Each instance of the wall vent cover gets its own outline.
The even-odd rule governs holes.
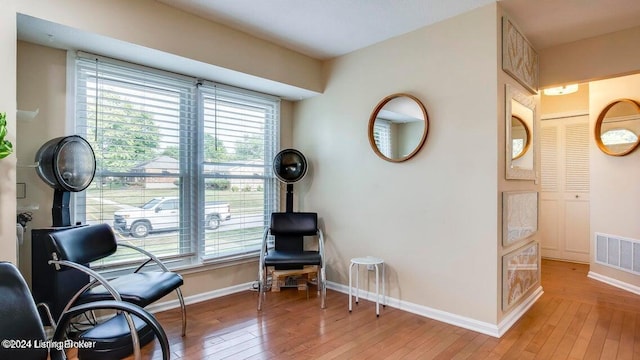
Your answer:
[[[601,264],[614,268],[640,275],[640,240],[631,239],[618,236],[599,233],[595,233],[595,262]]]

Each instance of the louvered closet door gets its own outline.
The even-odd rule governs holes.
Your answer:
[[[539,226],[541,245],[541,256],[549,258],[581,262],[590,262],[589,211],[589,128],[588,115],[565,118],[545,120],[541,121],[541,175],[540,220]]]

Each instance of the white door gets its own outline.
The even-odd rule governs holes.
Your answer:
[[[540,221],[539,225],[542,257],[587,263],[590,259],[589,186],[589,142],[590,136],[588,115],[581,115],[564,118],[544,120],[541,123],[541,183],[540,206]]]

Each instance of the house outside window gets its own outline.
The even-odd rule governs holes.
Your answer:
[[[271,96],[79,52],[76,59],[75,100],[75,132],[86,138],[94,149],[97,165],[96,176],[90,187],[75,197],[75,220],[87,224],[110,223],[119,241],[130,243],[150,251],[174,266],[189,265],[212,261],[226,261],[255,256],[259,251],[263,230],[270,213],[278,210],[279,186],[271,171],[271,162],[279,147],[279,99]],[[136,254],[124,251],[111,258],[109,263],[91,264],[97,267],[104,266],[126,265],[138,259]]]

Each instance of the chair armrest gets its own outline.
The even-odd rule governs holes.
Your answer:
[[[55,327],[57,324],[53,318],[50,308],[47,303],[41,302],[36,304],[36,308],[42,308],[46,316],[47,320],[51,326]]]
[[[259,279],[263,279],[264,265],[264,260],[267,250],[267,240],[269,233],[269,227],[266,227],[263,233],[263,237],[259,260]]]
[[[134,245],[119,243],[118,246],[122,246],[123,247],[132,249],[147,256],[149,259],[147,260],[138,267],[134,272],[135,273],[136,273],[142,269],[145,265],[152,261],[158,265],[164,272],[168,272],[169,270],[161,261],[161,260],[151,253],[141,248]]]
[[[64,260],[49,260],[48,263],[55,266],[57,270],[62,266],[74,268],[87,274],[94,279],[91,281],[76,292],[67,303],[63,309],[63,313],[69,309],[76,301],[80,296],[83,293],[97,283],[104,286],[107,291],[118,301],[122,301],[120,294],[114,289],[104,277],[95,271],[83,265]],[[55,322],[51,323],[55,325]]]
[[[137,305],[120,301],[106,300],[79,305],[65,311],[61,316],[59,323],[55,330],[52,340],[54,342],[61,342],[65,340],[65,334],[67,326],[73,317],[88,311],[97,310],[116,310],[125,312],[125,316],[128,322],[134,346],[134,353],[135,359],[140,359],[140,351],[139,340],[135,326],[129,314],[135,315],[152,328],[160,344],[164,360],[170,359],[170,348],[167,336],[164,330],[155,317]],[[52,348],[50,351],[50,356],[52,360],[59,360],[66,359],[64,353],[64,349],[58,349]]]
[[[322,230],[319,227],[318,229],[318,242],[319,252],[321,257],[322,263],[322,264],[323,269],[325,265],[324,262],[324,238]]]
[[[260,257],[261,258],[263,258],[265,254],[266,256],[268,244],[268,238],[270,230],[269,227],[266,227],[263,233],[261,250]]]
[[[47,262],[51,265],[55,265],[59,269],[60,265],[70,267],[76,269],[85,273],[94,278],[95,280],[91,282],[80,291],[86,290],[89,286],[94,284],[97,282],[104,286],[107,291],[113,296],[115,300],[121,301],[122,300],[119,293],[114,289],[104,277],[95,271],[83,265],[68,261],[64,260],[50,260]],[[75,295],[72,300],[75,301]]]

